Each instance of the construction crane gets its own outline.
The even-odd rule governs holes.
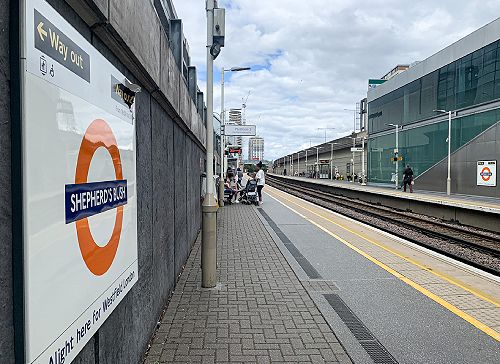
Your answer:
[[[245,125],[246,123],[246,105],[249,97],[251,93],[250,89],[246,95],[247,96],[242,98],[242,118],[242,124]]]

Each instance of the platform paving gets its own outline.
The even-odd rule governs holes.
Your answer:
[[[422,190],[418,190],[418,183],[415,187],[414,193],[405,192],[401,189],[395,190],[394,185],[386,184],[379,184],[369,183],[364,186],[359,183],[353,183],[348,181],[344,181],[325,179],[315,179],[303,177],[275,175],[282,178],[300,180],[323,185],[350,190],[361,191],[412,200],[426,201],[427,202],[431,201],[437,204],[442,205],[456,206],[464,208],[483,210],[495,214],[500,214],[500,198],[474,195],[451,194],[449,197],[445,192]]]
[[[278,248],[259,218],[255,207],[243,205],[231,205],[218,210],[218,270],[220,286],[213,290],[200,289],[201,275],[200,262],[201,250],[199,241],[195,244],[158,328],[152,339],[150,346],[143,363],[351,363],[350,359],[320,312]]]

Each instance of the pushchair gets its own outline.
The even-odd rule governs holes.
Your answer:
[[[246,185],[244,189],[240,190],[240,196],[239,200],[241,203],[250,205],[251,204],[258,205],[257,190],[257,183],[255,180],[251,179],[249,180],[248,180]]]
[[[232,204],[232,202],[235,191],[229,187],[225,185],[224,188],[224,203],[227,204]]]

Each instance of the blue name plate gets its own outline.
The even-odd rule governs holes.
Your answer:
[[[116,180],[114,181],[108,181],[79,184],[71,184],[65,185],[65,202],[66,224],[92,216],[117,207],[127,203],[127,180]]]

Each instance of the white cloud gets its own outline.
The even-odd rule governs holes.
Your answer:
[[[228,0],[219,2],[219,6],[226,8],[226,45],[215,62],[216,68],[245,65],[254,67],[254,71],[231,74],[225,85],[225,108],[241,107],[242,99],[251,91],[247,104],[247,123],[257,123],[258,133],[266,139],[265,159],[273,159],[308,145],[311,138],[313,143],[320,143],[324,134],[317,128],[334,127],[336,132],[328,132],[328,138],[344,136],[352,130],[353,114],[342,109],[353,109],[356,102],[366,96],[367,79],[381,76],[397,64],[402,64],[424,59],[476,29],[493,20],[500,12],[500,3],[496,0],[474,1],[456,0],[405,2],[390,0],[349,1],[345,0]],[[205,86],[204,77],[206,64],[206,25],[205,2],[200,0],[174,0],[177,13],[183,20],[185,34],[188,39],[193,64],[197,66],[202,90]],[[220,110],[220,86],[214,85],[214,111]]]

